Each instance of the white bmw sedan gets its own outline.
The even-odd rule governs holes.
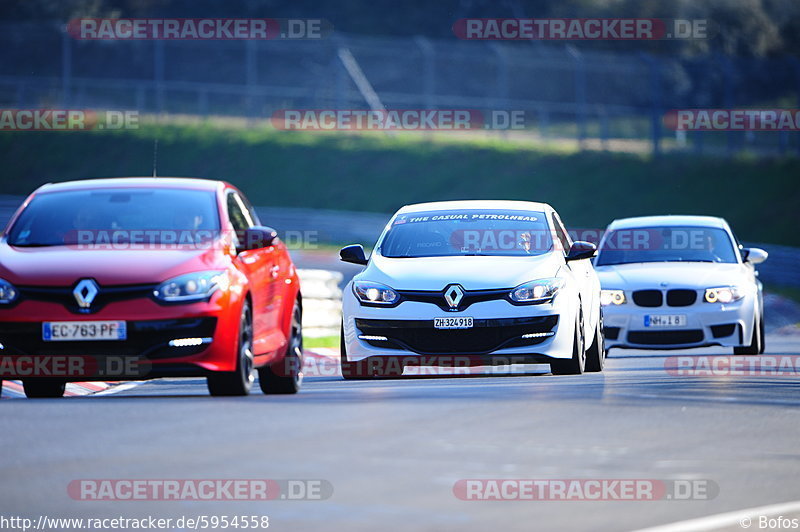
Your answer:
[[[725,220],[706,216],[649,216],[616,220],[609,225],[601,241],[595,267],[602,284],[602,303],[604,312],[606,347],[663,349],[714,346],[732,347],[735,354],[759,354],[764,352],[764,310],[761,284],[753,266],[766,260],[767,252],[757,248],[742,248]]]
[[[449,201],[405,206],[394,215],[380,237],[369,260],[360,244],[341,249],[341,260],[366,266],[344,289],[341,356],[342,372],[346,379],[401,375],[405,366],[466,366],[523,363],[548,363],[553,374],[578,374],[588,371],[602,371],[605,356],[600,305],[600,285],[590,260],[597,248],[589,242],[572,242],[556,212],[548,204],[513,201]]]

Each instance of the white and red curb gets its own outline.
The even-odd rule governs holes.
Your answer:
[[[83,396],[90,395],[108,390],[117,384],[116,382],[77,382],[67,384],[64,396]],[[8,398],[25,397],[22,382],[18,380],[3,380],[2,398]]]

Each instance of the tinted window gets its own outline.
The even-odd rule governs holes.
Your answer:
[[[423,212],[399,215],[392,220],[391,227],[380,244],[379,253],[385,257],[400,258],[470,255],[521,256],[539,255],[552,250],[552,238],[544,213],[531,211],[469,210]]]
[[[227,200],[228,215],[235,232],[240,233],[253,226],[254,222],[249,212],[240,198],[237,193],[228,193]]]
[[[208,191],[173,189],[116,188],[110,189],[52,192],[36,195],[9,231],[8,243],[17,246],[50,246],[70,244],[85,240],[86,235],[106,234],[115,231],[123,239],[125,232],[149,231],[156,237],[171,232],[202,232],[209,233],[219,230],[219,221],[215,194]]]
[[[666,262],[703,262],[734,263],[738,262],[736,253],[728,232],[719,228],[680,226],[646,227],[616,230],[609,233],[604,240],[595,263],[598,266],[631,263]]]

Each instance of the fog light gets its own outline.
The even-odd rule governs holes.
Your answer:
[[[388,338],[384,336],[366,335],[360,335],[358,338],[362,340],[369,341],[388,341]]]
[[[206,344],[212,342],[212,338],[185,338],[181,339],[173,339],[167,344],[171,347],[185,347],[196,346]]]
[[[552,336],[556,333],[552,332],[541,332],[539,333],[530,333],[522,335],[521,339],[528,339],[546,337]]]

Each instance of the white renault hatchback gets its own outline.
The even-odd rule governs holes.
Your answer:
[[[616,220],[609,225],[601,241],[595,267],[602,284],[602,303],[604,312],[606,347],[663,349],[713,346],[733,347],[735,354],[759,354],[764,352],[764,313],[762,288],[753,265],[766,261],[767,253],[759,248],[742,248],[725,220],[706,216],[649,216]]]
[[[379,239],[369,260],[360,244],[341,249],[341,260],[366,266],[344,289],[341,358],[343,376],[348,379],[399,376],[405,366],[468,366],[519,363],[548,363],[553,374],[573,374],[602,370],[605,356],[600,305],[600,285],[590,261],[597,249],[589,242],[572,242],[556,212],[548,204],[513,201],[454,201],[412,205],[401,208],[392,218]]]

